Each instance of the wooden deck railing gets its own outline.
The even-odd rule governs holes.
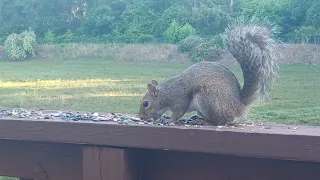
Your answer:
[[[288,126],[275,125],[268,128],[262,128],[258,126],[246,127],[242,129],[217,129],[206,127],[176,127],[141,125],[124,125],[109,123],[81,122],[74,122],[47,120],[0,119],[0,175],[5,176],[18,177],[22,179],[53,180],[320,180],[320,128],[301,126],[294,131]]]

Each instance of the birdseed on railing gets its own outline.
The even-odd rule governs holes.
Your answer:
[[[168,125],[204,125],[204,122],[202,118],[196,115],[186,119],[180,119],[177,123],[173,124],[168,124],[169,116],[163,115],[159,120],[155,121],[144,121],[137,117],[132,115],[117,113],[104,113],[92,112],[66,111],[44,110],[29,110],[21,108],[15,108],[11,109],[1,109],[0,114],[0,118],[11,117],[15,118],[36,119],[45,119],[73,121],[86,121],[103,122],[107,121],[111,122],[115,122],[119,124],[124,124],[133,123],[138,124],[161,125],[159,126]]]

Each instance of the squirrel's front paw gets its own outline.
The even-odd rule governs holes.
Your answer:
[[[172,121],[171,119],[173,118],[168,117],[170,116],[164,115],[160,117],[156,122],[156,123],[160,123],[162,125],[167,125],[173,122]]]

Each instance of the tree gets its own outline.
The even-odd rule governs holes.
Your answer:
[[[187,23],[190,16],[191,15],[186,8],[182,6],[177,4],[174,4],[171,6],[162,13],[162,14],[157,20],[153,26],[153,33],[157,36],[162,36],[164,32],[169,26],[172,22],[174,19],[177,23],[182,24],[183,24]]]
[[[306,25],[310,25],[317,28],[320,28],[320,1],[316,0],[311,4],[310,8],[308,8],[306,15]]]
[[[191,20],[191,24],[203,35],[215,35],[220,33],[224,30],[231,18],[230,14],[229,14],[224,11],[218,6],[213,6],[211,7],[203,5],[198,6],[200,7],[194,7],[192,10]]]
[[[98,36],[111,33],[112,31],[116,26],[116,15],[113,11],[110,6],[104,5],[93,10],[86,18],[84,23],[83,24],[83,28],[85,33],[90,36]]]

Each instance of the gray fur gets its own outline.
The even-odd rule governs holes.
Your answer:
[[[242,18],[238,18],[232,23],[231,23],[222,36],[226,47],[239,63],[243,71],[244,77],[244,86],[241,95],[243,102],[250,104],[256,99],[264,99],[268,97],[268,91],[273,83],[273,82],[277,76],[278,66],[278,61],[282,59],[283,57],[280,50],[282,46],[280,42],[277,42],[274,37],[278,32],[277,27],[266,20],[258,20],[254,18],[248,19]]]
[[[273,81],[277,73],[277,60],[281,57],[276,42],[273,38],[274,31],[251,20],[246,22],[237,20],[227,28],[223,37],[227,48],[233,55],[239,63],[243,71],[244,79],[244,85],[242,89],[234,74],[226,67],[218,63],[205,61],[197,63],[186,69],[180,74],[170,78],[161,83],[153,86],[156,92],[146,94],[142,102],[147,101],[150,103],[150,107],[143,107],[141,102],[139,115],[141,119],[158,118],[167,110],[172,110],[171,122],[175,122],[183,116],[186,112],[195,111],[208,122],[214,125],[219,125],[232,122],[235,118],[243,116],[249,106],[255,99],[265,96]]]

